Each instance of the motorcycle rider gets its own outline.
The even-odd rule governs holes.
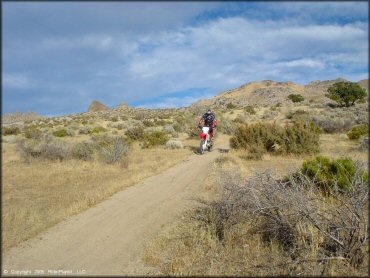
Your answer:
[[[200,119],[198,127],[200,127],[205,126],[210,128],[209,131],[211,142],[212,146],[213,144],[213,129],[217,127],[217,120],[211,109],[208,109],[207,111]]]

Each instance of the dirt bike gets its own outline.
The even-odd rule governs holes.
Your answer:
[[[211,151],[213,146],[213,142],[211,140],[209,132],[210,128],[211,127],[204,126],[199,128],[201,128],[200,138],[201,138],[200,144],[200,148],[199,150],[200,154],[204,154],[204,152],[207,148],[209,152],[210,151]]]

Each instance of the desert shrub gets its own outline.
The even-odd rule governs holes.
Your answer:
[[[271,124],[267,123],[256,123],[258,124],[247,125],[241,125],[235,130],[234,134],[230,139],[231,147],[237,149],[249,149],[253,147],[258,149],[262,149],[266,152],[278,153],[282,154],[287,153],[299,154],[308,153],[314,153],[319,151],[319,136],[317,128],[313,123],[306,124],[302,123],[296,123],[283,127],[279,126],[275,123]]]
[[[167,125],[163,127],[163,131],[164,131],[171,134],[175,133],[175,130],[173,126],[171,125]]]
[[[167,121],[166,120],[160,119],[159,120],[155,119],[154,121],[155,125],[160,126],[166,126],[164,125],[171,123]]]
[[[66,129],[60,129],[53,132],[53,134],[54,136],[59,137],[64,137],[69,136],[69,135]]]
[[[116,116],[112,117],[110,119],[111,122],[117,122],[118,121],[118,117]]]
[[[150,127],[155,126],[155,123],[153,121],[149,120],[145,119],[147,120],[143,120],[143,123],[145,127]]]
[[[166,143],[169,139],[169,137],[167,133],[162,131],[155,131],[151,133],[145,133],[144,135],[143,142],[143,148],[147,148],[159,145],[165,145]]]
[[[236,115],[238,116],[232,121],[237,124],[242,124],[246,123],[247,120],[246,117],[240,114]]]
[[[115,125],[114,124],[114,128],[116,128],[118,130],[123,130],[123,129],[125,125],[123,123],[119,123]]]
[[[294,121],[298,121],[305,120],[309,118],[309,113],[307,111],[298,109],[299,110],[293,111],[288,111],[287,115],[286,116],[287,119],[290,119]]]
[[[238,107],[236,105],[232,103],[228,103],[226,106],[227,109],[234,109]]]
[[[64,160],[69,158],[71,154],[71,145],[65,142],[58,140],[54,140],[47,142],[43,142],[40,147],[41,155],[41,157],[46,159],[53,160]]]
[[[129,140],[136,141],[143,140],[144,138],[144,128],[140,126],[136,127],[134,127],[127,130],[126,130],[125,134]]]
[[[5,136],[12,135],[16,135],[20,134],[20,130],[19,127],[3,127],[2,130],[2,134]]]
[[[236,124],[231,121],[227,118],[221,118],[217,127],[217,130],[222,133],[230,135],[234,133],[236,126]]]
[[[251,115],[255,115],[256,113],[256,112],[253,106],[246,106],[244,109],[244,111],[250,114]]]
[[[301,171],[305,176],[305,177],[310,179],[312,182],[314,184],[326,191],[332,190],[333,187],[337,186],[343,190],[350,190],[352,186],[352,182],[357,178],[361,178],[364,182],[368,182],[368,174],[364,170],[359,168],[358,164],[350,158],[344,158],[332,159],[322,156],[318,156],[312,160],[308,160],[303,163]]]
[[[368,135],[369,133],[369,126],[367,125],[361,125],[359,126],[353,127],[352,130],[347,133],[348,138],[352,140],[356,140],[360,138],[361,136]]]
[[[43,132],[39,129],[33,126],[30,126],[25,128],[24,133],[25,138],[30,139],[41,139],[43,135]]]
[[[326,94],[327,97],[335,101],[341,106],[349,107],[354,105],[357,102],[363,102],[366,96],[367,95],[366,90],[356,83],[344,81],[345,82],[341,81],[342,82],[337,82],[328,88],[328,94]]]
[[[92,133],[98,134],[99,133],[107,131],[107,129],[101,126],[97,126],[93,128]]]
[[[288,96],[288,100],[289,98],[292,102],[297,103],[295,102],[300,102],[304,101],[304,99],[302,95],[298,94],[291,94]]]
[[[166,144],[166,148],[171,149],[182,149],[183,147],[183,145],[181,141],[177,140],[169,140]]]
[[[93,128],[90,126],[82,126],[79,130],[79,134],[92,134]]]
[[[333,117],[326,115],[319,116],[321,115],[317,115],[312,117],[312,121],[318,125],[322,130],[328,133],[332,133],[346,131],[350,129],[354,124],[354,122],[353,118],[342,118],[331,116]]]
[[[240,158],[247,160],[261,160],[265,151],[261,146],[252,146],[252,147],[248,149],[248,153],[246,154],[241,155]]]
[[[84,141],[76,144],[72,147],[71,154],[73,158],[87,161],[92,159],[93,157],[94,151],[95,149],[94,144],[89,142]]]
[[[173,127],[176,132],[183,132],[187,129],[186,128],[185,124],[179,123],[180,122],[175,122],[173,125]]]
[[[369,149],[369,138],[364,138],[361,142],[359,148],[360,151],[364,151]]]
[[[104,160],[107,164],[112,164],[122,162],[126,159],[130,151],[130,144],[121,137],[116,136],[118,137],[113,137],[111,140],[111,144],[107,145],[107,144],[101,146],[100,153]]]
[[[188,134],[189,138],[195,138],[199,137],[200,131],[200,129],[195,125],[190,125],[188,128],[186,133]]]
[[[278,112],[277,111],[267,110],[266,110],[263,115],[262,118],[268,120],[275,118],[278,114]]]
[[[71,145],[65,142],[58,140],[41,140],[43,141],[34,140],[27,142],[23,140],[18,142],[17,148],[20,152],[21,156],[27,160],[31,158],[41,158],[51,160],[64,160],[70,157],[71,151]]]
[[[207,275],[209,270],[226,267],[225,262],[235,264],[240,271],[237,275],[259,273],[260,268],[266,268],[264,274],[284,273],[288,275],[324,275],[339,266],[347,273],[365,268],[367,263],[367,232],[368,222],[367,205],[368,187],[367,182],[357,176],[352,179],[353,191],[342,194],[335,190],[331,194],[338,202],[329,202],[324,199],[319,188],[312,186],[312,180],[308,178],[301,172],[302,179],[297,180],[293,175],[289,175],[284,181],[277,179],[271,171],[256,174],[247,181],[240,176],[238,172],[223,172],[219,179],[220,191],[217,198],[210,201],[199,200],[199,205],[192,213],[189,218],[193,220],[190,233],[184,235],[181,239],[177,237],[183,243],[178,245],[179,252],[170,259],[170,263],[179,263],[180,273],[189,258],[183,247],[191,243],[193,239],[199,242],[199,252],[206,252],[208,260],[204,261],[205,267],[201,267],[198,262],[203,260],[198,257],[189,264],[189,268],[195,265],[202,270],[201,274]],[[252,247],[254,252],[250,260],[256,257],[255,261],[251,263],[245,259],[251,250],[240,248],[246,243],[257,245]],[[274,252],[274,256],[268,256],[261,250],[267,245],[270,252]],[[236,274],[234,267],[233,272],[228,274]],[[271,247],[279,245],[279,249]],[[210,257],[213,263],[208,263]]]

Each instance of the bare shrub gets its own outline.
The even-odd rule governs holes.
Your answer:
[[[236,172],[223,172],[220,181],[220,193],[217,199],[210,201],[200,200],[201,206],[194,211],[193,219],[210,228],[221,243],[225,243],[225,234],[229,232],[233,226],[246,222],[251,229],[247,233],[261,235],[263,242],[270,244],[276,241],[281,247],[281,255],[284,259],[284,263],[277,265],[259,265],[254,267],[270,269],[273,273],[277,270],[289,269],[290,275],[320,275],[325,274],[329,265],[332,260],[339,261],[343,266],[358,269],[366,265],[366,245],[368,241],[368,214],[367,210],[368,200],[368,186],[362,175],[363,165],[358,164],[358,174],[352,177],[351,191],[344,191],[334,183],[333,188],[329,199],[323,198],[322,192],[302,172],[299,180],[292,173],[284,180],[277,180],[271,171],[260,172],[246,182]]]
[[[53,160],[64,160],[70,157],[71,153],[71,145],[65,142],[58,140],[51,140],[53,141],[46,142],[42,142],[40,148],[41,153],[41,157],[46,159]]]
[[[101,146],[100,152],[105,162],[109,164],[113,164],[116,163],[121,162],[128,156],[130,149],[130,145],[122,138],[117,136],[112,138],[111,144]]]
[[[30,158],[41,158],[51,160],[64,160],[70,158],[71,152],[71,145],[65,142],[58,140],[44,140],[40,141],[32,140],[26,142],[24,139],[18,142],[17,147],[22,157],[29,161]]]
[[[94,144],[89,142],[84,141],[76,144],[72,147],[71,153],[72,157],[78,159],[88,161],[88,160],[92,160],[95,148],[94,149]]]

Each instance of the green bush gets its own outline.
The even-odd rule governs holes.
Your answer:
[[[359,168],[355,161],[350,158],[340,158],[332,160],[326,157],[318,156],[311,160],[305,161],[302,166],[302,173],[308,177],[314,184],[320,187],[325,191],[329,191],[336,183],[342,189],[347,190],[351,188],[351,185],[354,180],[359,177],[363,179],[367,184],[368,180],[368,173],[363,170],[364,169]]]
[[[256,112],[253,106],[247,106],[244,108],[244,112],[245,111],[251,115],[255,115],[256,113]]]
[[[360,139],[361,136],[368,135],[369,131],[369,126],[366,124],[358,126],[352,128],[352,130],[347,133],[348,138],[352,140],[355,140]]]
[[[155,126],[155,123],[153,121],[149,120],[143,120],[143,123],[145,127],[150,127]]]
[[[126,130],[125,134],[127,137],[129,139],[133,141],[139,141],[144,139],[144,128],[140,126],[138,127],[134,127],[127,130]]]
[[[93,128],[92,133],[98,134],[99,133],[107,131],[107,129],[101,126],[97,126]]]
[[[226,106],[227,109],[234,109],[238,107],[232,103],[228,103]]]
[[[235,130],[234,134],[230,139],[230,144],[232,148],[239,149],[248,149],[255,148],[264,150],[266,152],[270,152],[278,154],[286,154],[290,153],[295,154],[314,153],[319,151],[319,134],[316,126],[312,123],[294,123],[293,125],[289,125],[285,127],[281,127],[274,123],[256,123],[258,124],[247,125],[249,124],[241,125]]]
[[[199,136],[200,132],[199,128],[195,125],[190,125],[190,128],[189,126],[186,133],[188,134],[189,138],[197,138]]]
[[[20,134],[20,130],[19,127],[3,127],[2,129],[2,133],[4,136],[11,135],[16,135]]]
[[[64,137],[68,136],[68,133],[66,129],[60,129],[53,132],[53,134],[54,136],[59,137]]]
[[[111,118],[110,121],[115,122],[119,121],[118,120],[118,118],[119,117],[115,116]]]
[[[342,82],[337,82],[327,89],[328,93],[329,94],[326,94],[327,97],[335,101],[341,106],[349,107],[354,105],[356,101],[357,102],[362,102],[364,101],[367,94],[365,89],[360,86],[359,84],[351,82],[345,81],[340,81]]]
[[[304,99],[302,95],[298,94],[291,94],[287,97],[291,100],[293,101],[291,102],[297,103],[295,102],[300,102],[304,101]]]
[[[31,127],[27,127],[24,131],[24,134],[25,138],[30,139],[41,139],[43,135],[43,132],[39,129],[33,126],[29,126]]]
[[[147,148],[159,145],[165,145],[168,140],[170,139],[167,133],[163,131],[155,131],[151,133],[145,133],[144,136],[144,142],[143,147],[146,148]]]

